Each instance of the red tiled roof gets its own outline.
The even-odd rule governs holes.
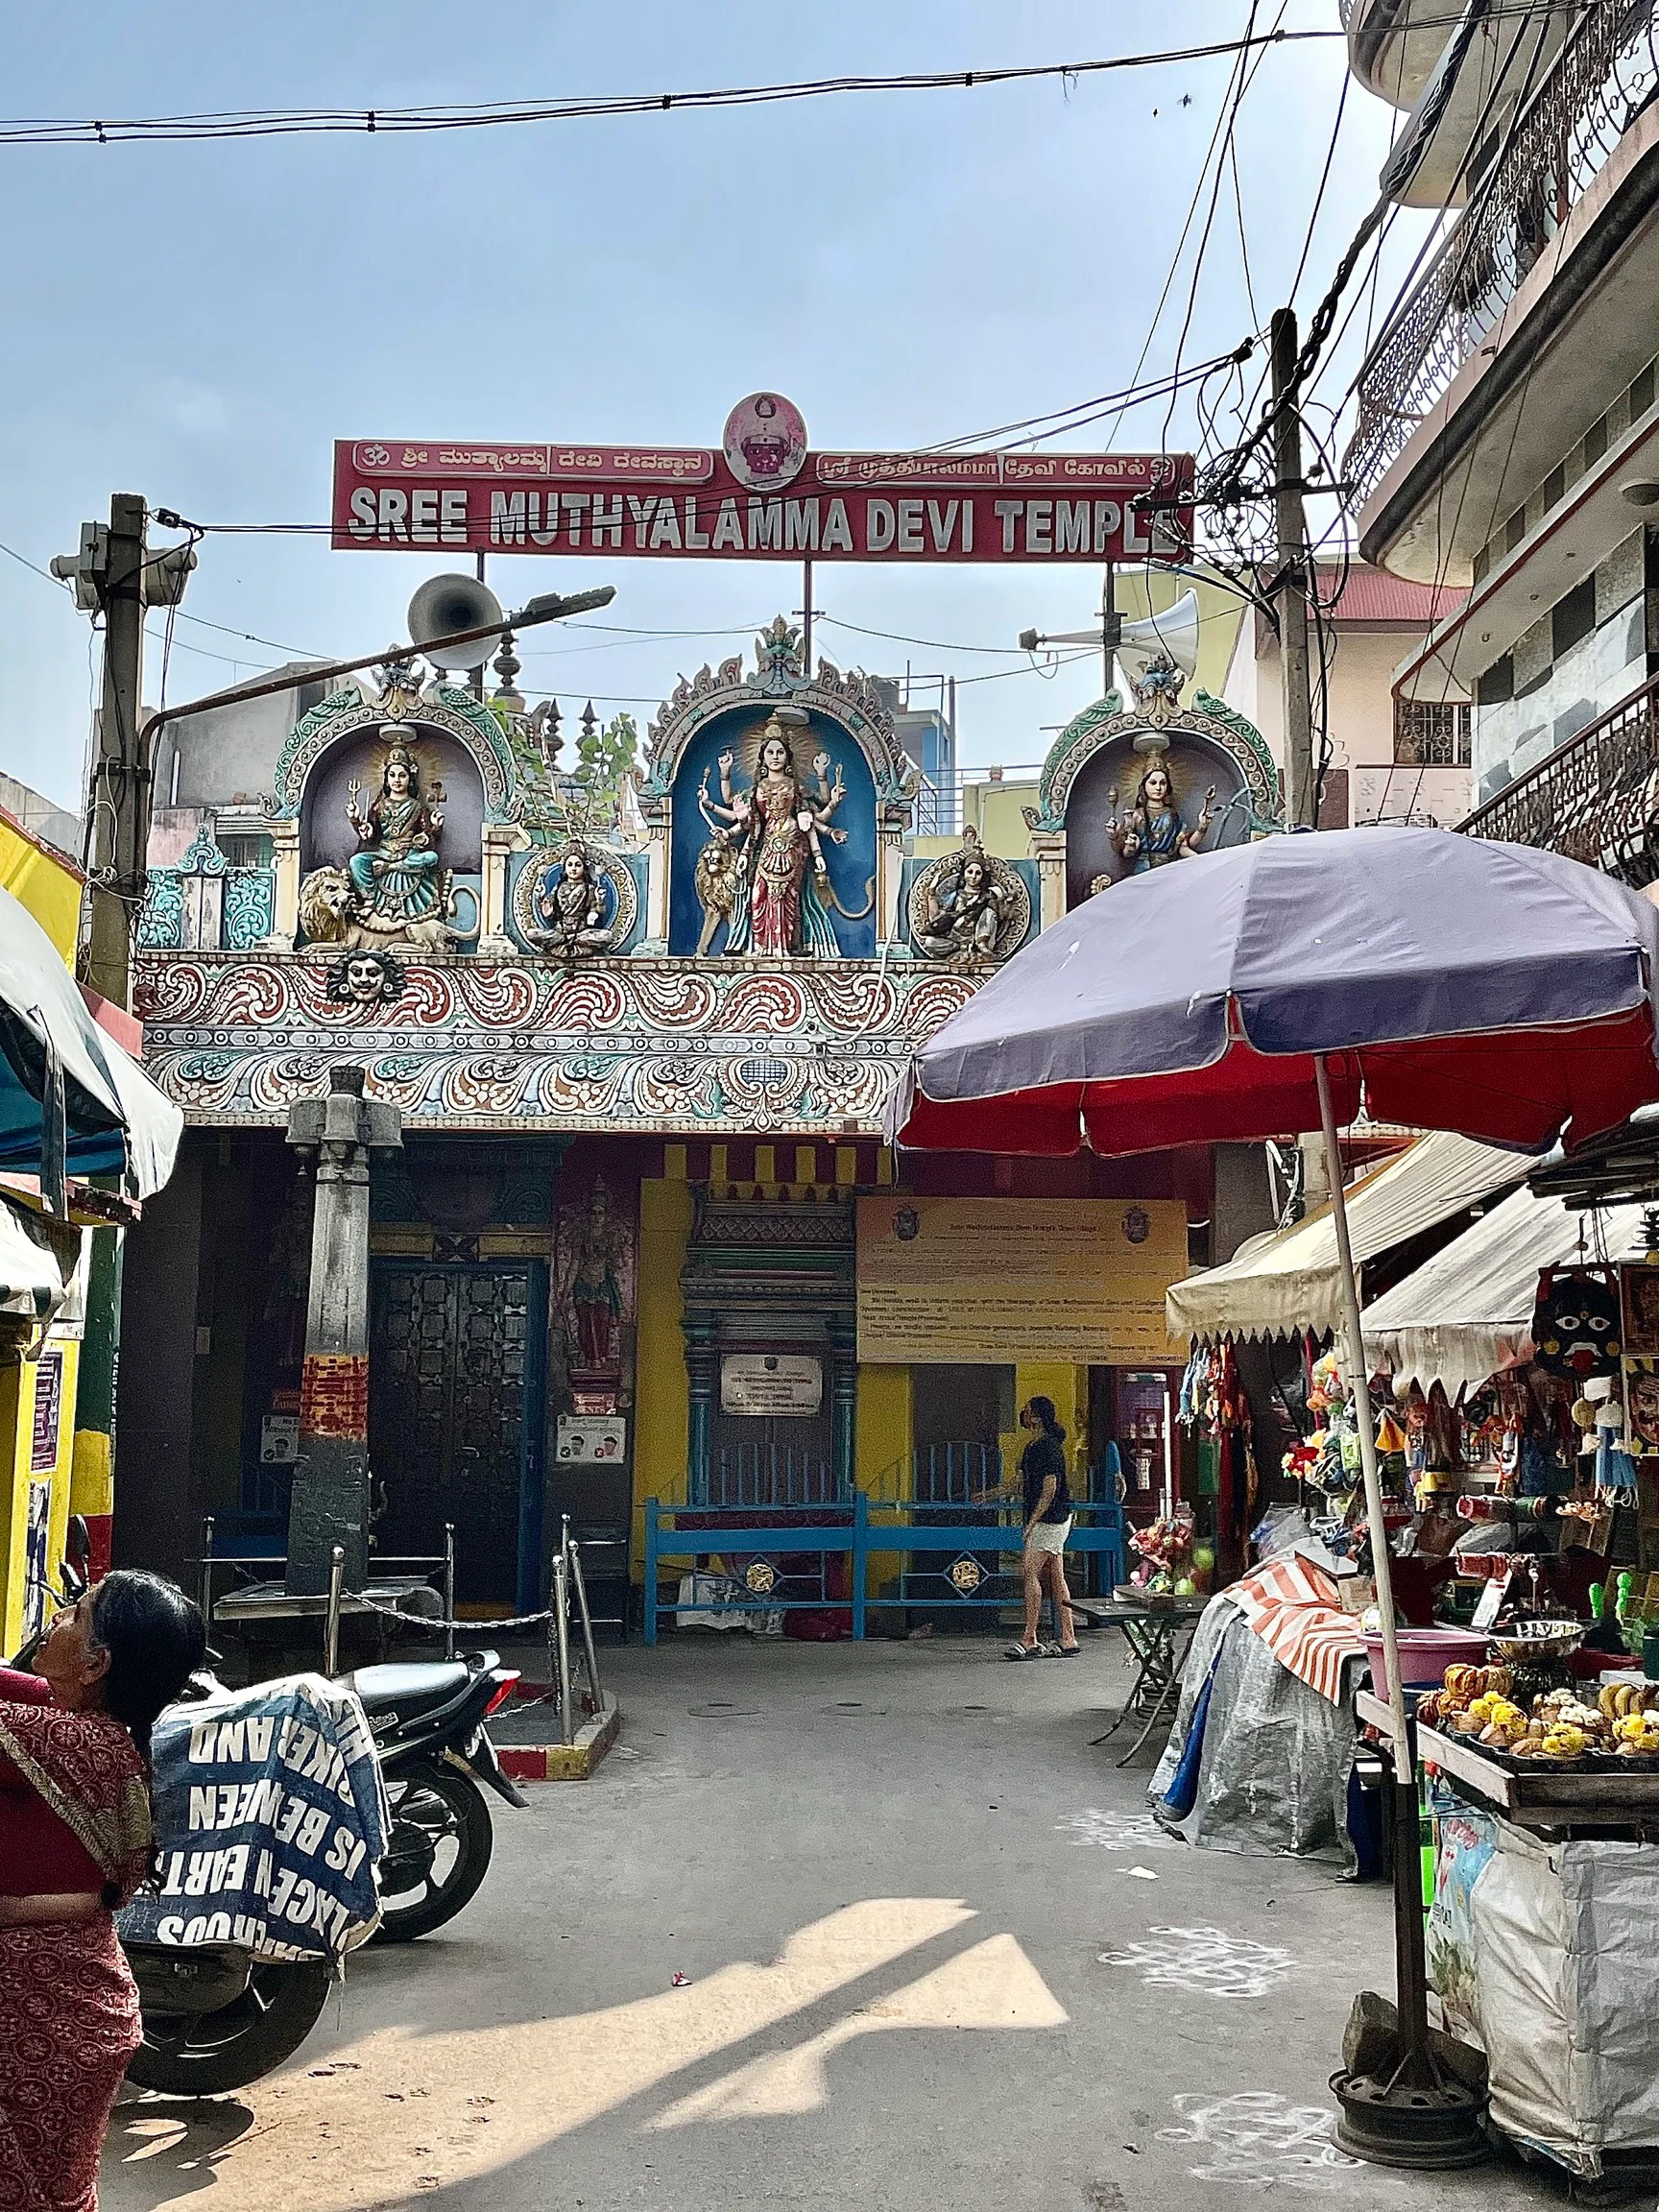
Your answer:
[[[1334,611],[1336,620],[1424,629],[1458,611],[1469,594],[1463,588],[1427,585],[1396,577],[1381,569],[1357,563],[1352,565]],[[1334,589],[1341,573],[1334,565],[1321,564],[1318,571],[1323,597]]]

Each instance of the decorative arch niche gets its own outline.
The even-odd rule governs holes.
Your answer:
[[[1279,773],[1259,732],[1244,717],[1201,689],[1190,708],[1179,704],[1180,677],[1166,664],[1154,663],[1127,708],[1116,689],[1076,716],[1051,746],[1040,777],[1037,805],[1022,809],[1045,878],[1044,922],[1080,903],[1101,880],[1114,883],[1131,871],[1108,842],[1108,824],[1133,807],[1139,783],[1154,758],[1163,757],[1184,825],[1195,830],[1210,790],[1211,824],[1200,849],[1210,851],[1245,842],[1261,830],[1281,826],[1282,804]]]

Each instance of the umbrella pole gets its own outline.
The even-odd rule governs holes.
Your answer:
[[[1410,1739],[1398,1654],[1397,1627],[1373,1415],[1364,1356],[1358,1287],[1345,1202],[1341,1158],[1326,1057],[1314,1058],[1324,1146],[1337,1252],[1345,1367],[1352,1388],[1388,1686],[1392,1727],[1395,1814],[1393,1862],[1396,1935],[1396,2000],[1402,2056],[1407,2072],[1419,2070],[1428,2053],[1427,1987],[1424,1938],[1419,1813]]]

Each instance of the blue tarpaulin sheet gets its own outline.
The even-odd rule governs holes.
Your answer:
[[[390,1832],[385,1793],[366,1716],[354,1693],[319,1675],[300,1675],[173,1709],[157,1723],[153,1735],[154,1798],[157,1842],[157,1879],[119,1915],[123,1937],[182,1947],[227,1942],[246,1946],[267,1960],[338,1960],[373,1931],[380,1911],[374,1872]]]

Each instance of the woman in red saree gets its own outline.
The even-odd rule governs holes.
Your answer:
[[[201,1612],[176,1586],[149,1575],[120,1570],[56,1616],[34,1653],[35,1674],[0,1669],[0,2212],[93,2212],[100,2152],[116,2091],[140,2036],[137,1995],[111,1916],[148,1875],[153,1850],[147,1764],[150,1725],[204,1656]]]

